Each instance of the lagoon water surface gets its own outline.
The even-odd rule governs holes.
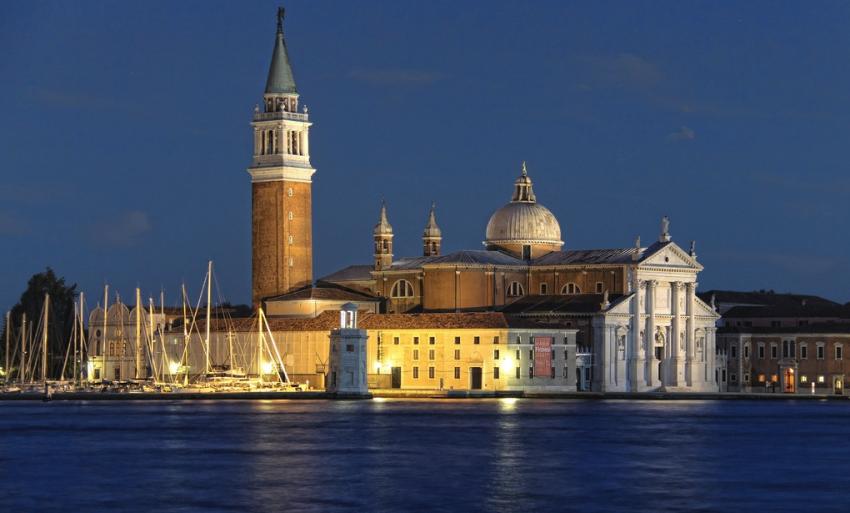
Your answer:
[[[0,511],[194,512],[326,511],[483,511],[506,512],[553,511],[611,512],[628,511],[850,511],[850,407],[842,402],[749,401],[610,401],[496,399],[488,400],[446,400],[158,402],[0,402]]]

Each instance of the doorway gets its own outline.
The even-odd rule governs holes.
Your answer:
[[[397,389],[401,389],[401,367],[391,367],[391,388]]]
[[[470,388],[473,390],[478,390],[482,389],[482,367],[470,367],[470,380],[471,384]]]
[[[843,381],[841,377],[834,377],[833,380],[833,390],[834,394],[839,395],[843,394]]]
[[[784,393],[796,393],[796,384],[795,373],[793,368],[786,368],[783,373],[784,389]]]

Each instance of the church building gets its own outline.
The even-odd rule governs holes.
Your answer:
[[[306,106],[299,112],[299,99],[284,40],[282,11],[279,15],[275,44],[262,107],[254,112],[254,156],[249,170],[252,186],[253,305],[294,317],[304,310],[286,306],[307,298],[324,297],[328,304],[351,303],[374,314],[369,322],[381,327],[380,315],[393,315],[393,323],[416,326],[427,338],[441,326],[428,330],[422,321],[453,313],[452,322],[461,325],[463,314],[497,313],[505,317],[504,326],[522,325],[529,333],[528,357],[535,362],[535,324],[575,346],[575,351],[563,354],[574,361],[557,365],[575,369],[579,376],[567,378],[579,387],[601,391],[715,391],[715,323],[719,315],[696,296],[697,278],[703,267],[698,261],[693,242],[687,251],[674,242],[665,216],[657,240],[644,248],[638,238],[633,246],[608,249],[570,249],[562,240],[560,224],[551,211],[539,203],[525,162],[513,185],[510,201],[494,211],[484,231],[483,248],[441,254],[442,231],[433,204],[422,233],[422,255],[396,257],[388,205],[382,204],[377,225],[372,229],[373,263],[352,265],[312,282],[311,180],[314,172],[309,159],[309,121]],[[393,338],[392,346],[419,343],[418,336]],[[514,354],[509,336],[500,354]],[[412,347],[390,347],[392,351],[420,352]],[[533,370],[517,366],[518,380]],[[319,317],[323,312],[316,306],[307,317]],[[540,346],[539,350],[552,352],[552,346]],[[380,355],[374,346],[366,353]],[[379,338],[370,333],[370,345]]]

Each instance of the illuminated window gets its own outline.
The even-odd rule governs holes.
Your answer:
[[[454,367],[454,379],[460,379],[460,367]]]
[[[289,266],[292,267],[294,266],[294,260],[291,256],[289,259]]]
[[[291,235],[289,235],[288,238],[288,242],[290,245],[293,244],[294,241],[294,237]]]
[[[819,375],[818,378],[818,383],[824,383],[825,381],[825,377],[823,375]]]
[[[428,372],[430,380],[435,378],[435,367],[432,366],[428,368]]]
[[[419,377],[419,368],[417,367],[413,367],[413,377],[414,379],[418,379]]]
[[[807,383],[808,381],[808,379],[806,375],[801,375],[800,378],[800,382],[803,383]]]
[[[398,280],[393,284],[390,294],[392,298],[409,298],[414,296],[414,290],[412,285],[409,281],[405,280]]]
[[[758,382],[760,383],[764,383],[765,381],[765,375],[763,374],[759,374],[758,377]]]
[[[290,221],[294,219],[294,213],[291,211],[289,211],[288,214],[288,218]]]
[[[774,374],[772,375],[771,376],[771,382],[774,383],[778,382],[778,375]]]
[[[507,296],[512,297],[516,297],[524,295],[524,289],[520,283],[516,282],[512,282],[509,286],[507,292]]]
[[[294,192],[292,188],[290,187],[287,192],[288,196],[291,197],[293,196]]]
[[[561,292],[562,295],[575,294],[580,294],[581,292],[580,288],[574,283],[568,283],[562,287]]]

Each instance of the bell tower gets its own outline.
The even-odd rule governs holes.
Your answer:
[[[427,257],[440,255],[441,245],[441,231],[436,222],[435,209],[435,203],[432,203],[428,220],[423,232],[423,256]]]
[[[392,248],[393,231],[392,227],[388,221],[386,205],[384,201],[382,203],[379,220],[373,230],[375,271],[386,270],[391,266],[393,257]]]
[[[262,109],[255,106],[252,124],[254,138],[252,163],[248,169],[252,185],[252,303],[256,308],[263,298],[281,294],[312,283],[312,264],[311,181],[315,170],[311,165],[309,155],[309,129],[311,125],[306,105],[299,111],[299,99],[289,59],[283,31],[284,9],[279,7],[277,14],[277,29],[274,48],[264,93]]]

